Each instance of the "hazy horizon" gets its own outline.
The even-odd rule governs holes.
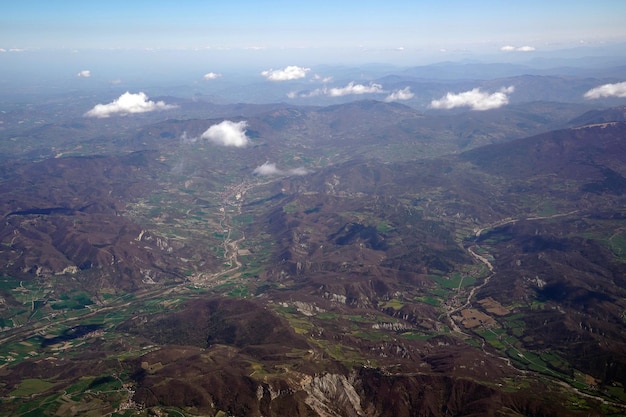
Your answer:
[[[0,90],[7,95],[111,89],[115,91],[182,85],[208,91],[227,84],[248,84],[279,81],[297,82],[311,81],[313,93],[322,83],[330,88],[343,88],[348,81],[367,80],[390,74],[381,69],[406,68],[448,62],[510,63],[536,68],[569,67],[595,68],[626,65],[626,30],[621,19],[626,13],[626,3],[619,1],[534,1],[512,4],[495,1],[450,1],[431,3],[404,1],[379,2],[327,1],[294,5],[279,1],[262,2],[242,1],[214,4],[198,1],[175,3],[159,1],[88,3],[74,1],[52,2],[35,0],[5,4],[0,19]],[[350,80],[337,67],[362,67],[362,73],[351,72]],[[330,85],[330,79],[344,84]]]
[[[496,54],[507,60],[514,56],[582,46],[600,46],[626,41],[623,17],[626,13],[626,3],[614,0],[588,1],[532,1],[516,4],[493,1],[467,1],[451,0],[434,3],[392,0],[387,2],[323,1],[295,4],[279,1],[257,2],[246,0],[223,3],[192,1],[173,3],[165,1],[113,1],[98,3],[70,1],[54,2],[33,0],[4,4],[0,18],[0,54],[41,51],[68,51],[80,54],[90,50],[113,51],[203,51],[234,62],[274,62],[278,65],[312,65],[316,64],[382,62],[412,65],[445,60],[451,56]]]

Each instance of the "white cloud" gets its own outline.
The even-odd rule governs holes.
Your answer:
[[[200,137],[208,140],[216,145],[234,147],[244,147],[248,145],[249,141],[246,135],[247,122],[243,121],[238,122],[234,122],[227,120],[225,120],[220,123],[210,126]]]
[[[306,77],[306,75],[310,70],[310,68],[307,68],[295,66],[288,66],[283,69],[273,70],[274,69],[267,70],[262,72],[261,75],[271,81],[284,81],[300,79]]]
[[[434,100],[430,103],[430,107],[436,109],[450,109],[458,107],[468,107],[474,110],[486,110],[498,108],[508,104],[508,94],[514,93],[514,86],[509,86],[491,94],[482,91],[478,88],[457,94],[450,93],[438,100]]]
[[[328,90],[327,88],[317,88],[317,89],[309,91],[299,91],[301,92],[294,91],[287,93],[287,97],[292,99],[295,98],[306,98],[319,96],[324,95],[326,95]]]
[[[154,111],[171,109],[178,106],[173,105],[169,105],[161,101],[156,102],[148,100],[148,98],[146,94],[142,92],[135,94],[126,92],[117,99],[110,103],[106,104],[98,104],[83,115],[87,117],[105,118],[116,114],[123,115],[137,113],[142,113]]]
[[[382,85],[374,83],[370,83],[369,85],[357,84],[351,82],[344,87],[338,88],[329,88],[327,94],[332,97],[337,97],[354,94],[358,95],[362,94],[383,93]]]
[[[206,74],[203,77],[204,80],[211,80],[219,78],[223,75],[214,72],[210,72]]]
[[[198,138],[199,137],[190,137],[187,133],[187,131],[183,131],[182,135],[180,137],[180,142],[184,144],[192,144],[197,142]]]
[[[5,49],[1,48],[0,49],[0,53],[7,52]]]
[[[90,70],[82,70],[76,74],[77,77],[82,78],[87,78],[91,77],[91,73]]]
[[[334,79],[333,78],[332,76],[324,77],[318,74],[313,75],[313,76],[311,81],[320,82],[325,84],[330,82]]]
[[[385,93],[381,84],[371,83],[369,85],[355,84],[355,82],[350,82],[345,87],[327,88],[329,87],[318,88],[310,91],[290,92],[286,95],[290,98],[305,98],[321,96],[339,97],[349,95],[355,95],[379,93]]]
[[[264,164],[254,169],[253,174],[264,176],[271,176],[282,175],[283,171],[277,168],[276,164],[274,163],[265,162]]]
[[[518,47],[510,45],[506,45],[506,46],[501,47],[501,51],[508,52],[532,52],[536,50],[536,48],[532,46],[524,46]]]
[[[303,167],[297,167],[299,168],[294,168],[287,171],[287,174],[291,175],[295,175],[299,176],[306,175],[310,173],[310,171]]]
[[[254,169],[253,174],[263,176],[273,176],[292,175],[296,175],[300,176],[305,175],[309,173],[309,171],[303,167],[296,168],[287,170],[282,170],[277,167],[275,163],[265,162],[264,164]]]
[[[607,84],[591,89],[584,94],[584,97],[588,99],[596,99],[606,97],[617,97],[622,98],[626,97],[626,82],[619,82],[621,83]]]
[[[410,91],[410,87],[406,87],[403,89],[394,91],[390,94],[383,100],[386,102],[391,102],[395,101],[408,100],[412,99],[415,95]]]

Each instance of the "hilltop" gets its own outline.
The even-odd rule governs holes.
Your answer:
[[[272,106],[232,115],[232,121],[246,121],[247,148],[222,147],[202,139],[203,132],[221,118],[143,119],[106,127],[120,133],[105,143],[96,141],[97,120],[76,140],[61,134],[70,124],[46,127],[51,142],[2,163],[2,283],[1,394],[8,414],[36,410],[46,416],[129,409],[156,413],[173,410],[190,415],[360,415],[364,416],[429,415],[620,415],[626,403],[625,262],[626,123],[615,117],[619,109],[590,113],[578,105],[531,103],[486,113],[426,114],[401,104],[363,101],[327,107]]]

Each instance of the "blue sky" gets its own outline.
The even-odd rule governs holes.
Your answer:
[[[204,85],[224,83],[252,76],[259,78],[262,72],[298,65],[298,70],[313,68],[306,76],[313,77],[321,64],[358,66],[369,62],[404,66],[423,65],[436,62],[481,59],[485,62],[522,62],[555,57],[552,51],[575,50],[579,56],[594,56],[587,50],[578,53],[578,46],[600,47],[619,45],[600,53],[621,58],[626,57],[626,0],[438,0],[326,0],[308,1],[248,0],[123,0],[22,0],[3,2],[0,6],[0,90],[21,91],[26,84],[35,90],[55,88],[60,83],[86,86],[101,83],[122,88],[132,85],[151,85],[195,81]],[[320,77],[331,76],[320,69]]]
[[[622,65],[626,57],[626,0],[316,0],[301,1],[269,0],[14,0],[0,4],[0,95],[64,91],[68,89],[110,91],[114,97],[127,90],[147,89],[152,96],[162,86],[185,86],[208,94],[227,90],[238,100],[250,92],[237,86],[252,82],[263,82],[286,97],[327,97],[350,92],[383,89],[366,83],[365,64],[388,64],[407,67],[439,62],[473,60],[484,62],[526,63],[558,66],[595,64],[595,57],[616,61],[610,65]],[[278,87],[279,81],[311,82],[302,91]],[[335,64],[358,69],[359,73],[342,73]],[[393,92],[398,97],[409,97],[414,93],[402,90]],[[255,90],[253,99],[267,93]]]
[[[569,47],[577,44],[626,40],[626,0],[548,0],[515,2],[506,0],[374,1],[363,0],[275,1],[249,0],[214,1],[184,1],[134,0],[80,1],[22,0],[3,3],[0,12],[0,49],[9,50],[50,48],[55,49],[208,49],[281,49],[308,48],[319,51],[328,48],[366,48],[405,51],[463,49],[495,50],[503,46],[531,46],[535,48]]]

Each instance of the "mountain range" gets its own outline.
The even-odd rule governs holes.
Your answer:
[[[177,119],[158,113],[114,119],[70,118],[22,128],[6,123],[0,186],[2,197],[0,311],[0,393],[3,415],[116,415],[307,416],[618,416],[626,411],[626,149],[625,107],[595,109],[584,103],[537,101],[529,100],[486,112],[423,111],[403,104],[366,100],[325,106],[271,105],[217,105],[180,99]],[[205,138],[205,131],[225,119],[245,123],[246,147],[221,146]],[[536,76],[517,78],[538,89]]]

